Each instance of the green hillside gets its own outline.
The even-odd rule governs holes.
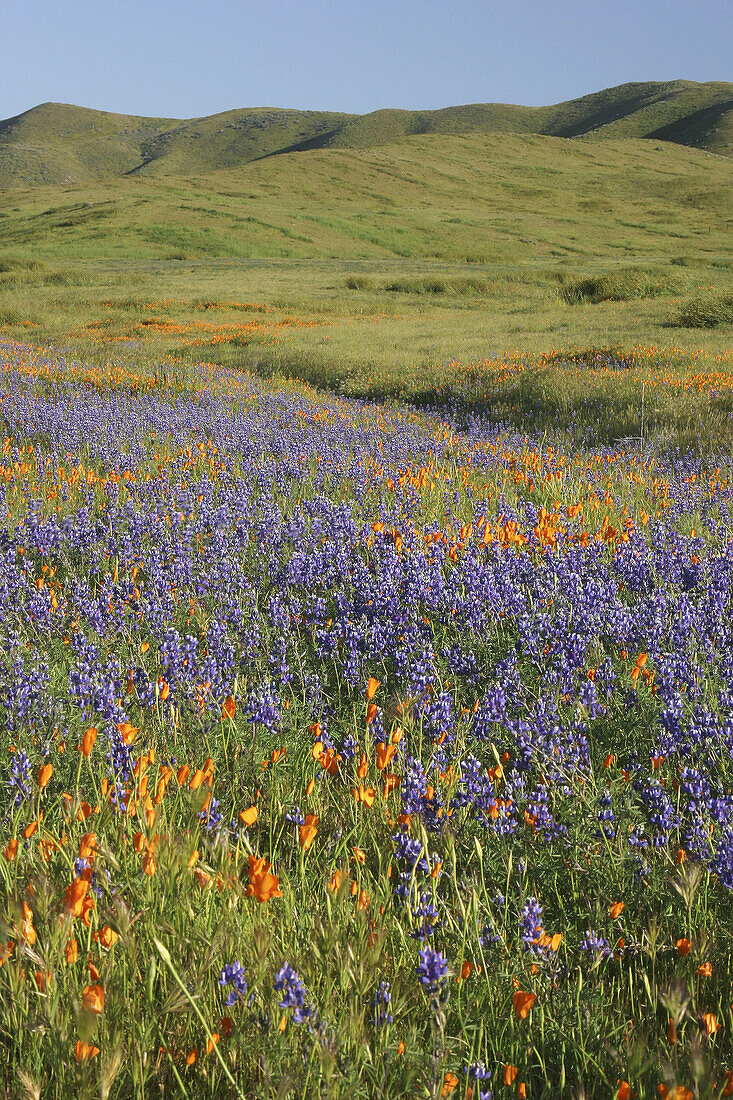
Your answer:
[[[733,83],[714,82],[704,84],[681,81],[626,84],[553,106],[529,107],[501,104],[476,104],[431,111],[381,110],[363,116],[326,112],[262,108],[234,110],[198,119],[181,120],[120,115],[62,104],[47,103],[0,123],[0,187],[79,184],[128,175],[188,175],[235,167],[276,154],[330,147],[361,149],[382,145],[406,136],[512,133],[574,138],[655,138],[733,156]]]
[[[518,263],[606,257],[618,259],[716,255],[730,248],[730,161],[671,143],[610,139],[604,142],[570,141],[537,135],[430,135],[405,138],[371,149],[328,149],[261,159],[235,169],[190,178],[170,177],[153,180],[139,174],[75,188],[36,187],[0,193],[0,232],[6,251],[39,259],[126,258],[159,259],[266,257],[416,258],[477,263]]]

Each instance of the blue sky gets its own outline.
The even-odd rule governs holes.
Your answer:
[[[54,100],[125,113],[189,118],[244,106],[273,106],[365,112],[381,107],[429,108],[473,102],[553,103],[623,82],[683,78],[700,81],[733,79],[733,3],[729,0],[118,0],[2,0],[0,10],[3,47],[0,63],[0,118],[12,116],[40,102]]]

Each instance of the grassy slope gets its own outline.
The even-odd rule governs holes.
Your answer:
[[[181,352],[190,322],[237,324],[248,318],[238,310],[196,308],[196,301],[265,303],[268,322],[292,313],[316,324],[279,330],[276,343],[226,333],[215,343],[185,350],[185,354],[298,375],[355,392],[419,392],[427,379],[439,385],[445,362],[520,350],[646,344],[718,351],[730,345],[730,325],[709,330],[669,328],[667,323],[692,296],[730,294],[733,289],[733,245],[729,215],[730,160],[670,143],[614,139],[602,142],[515,134],[431,135],[361,150],[329,149],[287,154],[207,175],[150,179],[141,174],[77,187],[31,187],[0,193],[0,333],[90,348],[116,335],[143,342],[145,355]],[[625,268],[657,289],[628,300],[573,304],[561,295],[568,282],[589,275],[623,280]],[[152,314],[173,325],[157,335],[142,323]]]
[[[362,116],[323,112],[261,108],[236,110],[192,120],[144,118],[99,112],[64,104],[45,104],[0,123],[0,187],[47,184],[82,183],[132,173],[151,175],[184,175],[240,165],[276,153],[324,147],[369,148],[412,135],[512,132],[571,137],[592,133],[600,137],[657,137],[730,155],[733,123],[733,85],[720,82],[701,84],[685,81],[626,84],[553,106],[529,107],[501,104],[474,104],[433,111],[381,110]]]
[[[79,188],[39,188],[7,192],[0,199],[2,238],[7,249],[43,259],[257,257],[417,258],[504,264],[592,258],[668,258],[683,253],[710,259],[731,247],[725,222],[731,172],[728,160],[668,144],[655,145],[636,141],[578,142],[529,135],[431,136],[408,138],[377,149],[317,151],[285,155],[205,177],[149,181],[140,177]]]

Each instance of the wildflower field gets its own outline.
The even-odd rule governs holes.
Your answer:
[[[516,357],[445,368],[451,382],[413,404],[337,397],[292,380],[266,381],[222,364],[135,362],[115,347],[101,365],[8,339],[0,348],[0,875],[0,1080],[6,1097],[592,1097],[689,1100],[733,1095],[733,487],[729,441],[733,396],[730,356],[672,354]]]

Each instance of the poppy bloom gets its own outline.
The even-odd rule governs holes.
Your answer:
[[[378,770],[382,771],[389,765],[397,750],[396,744],[391,744],[387,745],[383,742],[379,742],[377,746],[377,764]]]
[[[82,913],[85,899],[89,890],[89,882],[80,878],[78,878],[65,889],[65,912],[74,917],[79,917]]]
[[[527,1017],[537,999],[535,994],[517,990],[513,996],[513,1006],[515,1014],[519,1020],[523,1020]]]
[[[352,797],[358,802],[363,803],[368,807],[372,807],[375,799],[375,789],[370,787],[366,788],[362,784],[357,788],[351,788]]]
[[[346,875],[346,871],[343,869],[335,869],[333,872],[329,881],[329,888],[333,893],[337,893],[341,887]]]
[[[98,731],[96,727],[89,727],[85,732],[82,738],[81,749],[83,755],[87,758],[89,757],[92,751],[98,735]]]
[[[441,1090],[441,1097],[445,1097],[451,1094],[455,1089],[458,1084],[458,1078],[450,1072],[446,1072]]]
[[[37,934],[33,924],[33,913],[28,903],[23,901],[23,917],[21,929],[21,935],[31,947],[35,943],[37,938]]]
[[[251,826],[256,822],[258,814],[257,806],[253,806],[240,812],[239,817],[245,826]]]
[[[72,965],[78,960],[78,942],[76,938],[70,938],[65,949],[65,955],[67,964]]]
[[[504,1086],[508,1087],[512,1085],[518,1073],[518,1067],[511,1064],[505,1064],[503,1068],[503,1082]]]
[[[91,1044],[89,1044],[81,1040],[77,1040],[75,1047],[75,1058],[77,1062],[85,1061],[95,1057],[100,1053],[100,1048]]]
[[[611,904],[610,909],[610,915],[612,919],[617,919],[620,915],[625,907],[625,903],[621,901],[618,901]]]
[[[249,854],[249,884],[246,891],[246,896],[253,896],[261,903],[268,901],[274,897],[283,897],[282,892],[279,887],[279,878],[270,872],[271,864],[260,858]]]
[[[103,1013],[104,997],[104,990],[102,986],[98,984],[85,986],[82,992],[84,1010],[97,1015]]]
[[[14,861],[17,855],[18,847],[18,838],[12,838],[3,850],[3,855],[7,862],[11,862]]]
[[[38,773],[38,783],[40,790],[46,787],[53,773],[53,767],[51,763],[46,763],[39,768]]]
[[[79,859],[90,860],[94,858],[96,847],[96,842],[97,838],[95,832],[91,832],[86,834],[81,838],[79,846]]]
[[[697,967],[695,973],[705,977],[709,977],[712,976],[712,965],[710,962],[706,962]]]
[[[109,949],[115,945],[119,938],[118,933],[113,930],[109,925],[104,925],[99,931],[96,936],[97,940],[102,947],[106,949]]]
[[[222,721],[226,719],[232,720],[234,718],[236,710],[236,706],[234,698],[230,695],[225,700],[222,709],[222,713],[221,715]]]
[[[317,829],[318,817],[312,814],[307,814],[305,818],[304,824],[299,827],[299,841],[301,849],[306,851],[310,848],[317,833]]]
[[[691,941],[685,937],[676,940],[676,947],[680,956],[686,957],[690,953],[691,947]]]
[[[366,697],[367,701],[371,702],[381,682],[373,677],[370,677],[368,683],[366,691]]]

